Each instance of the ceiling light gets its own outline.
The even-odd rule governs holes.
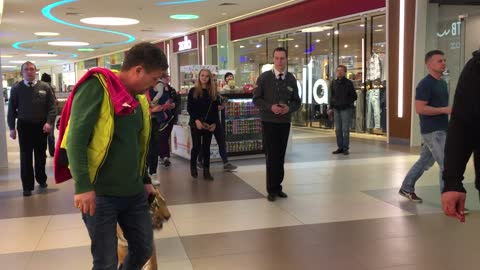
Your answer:
[[[295,48],[298,48],[299,46],[300,45],[295,45]]]
[[[31,57],[55,57],[58,55],[54,54],[50,54],[48,53],[44,54],[38,53],[40,54],[27,54],[24,56]]]
[[[327,36],[330,36],[331,34],[332,33],[327,33]]]
[[[24,60],[15,60],[13,61],[9,61],[9,63],[22,64],[28,61]],[[35,61],[34,61],[30,61],[28,62],[35,63]]]
[[[4,66],[0,66],[3,68],[14,68],[17,66],[13,66],[8,65]]]
[[[99,25],[113,26],[132,25],[137,24],[140,22],[137,20],[128,18],[114,17],[91,17],[89,18],[84,18],[80,20],[82,22],[86,24]]]
[[[384,26],[385,25],[379,24],[378,27],[380,27],[380,28]]]
[[[49,45],[58,46],[87,46],[90,44],[86,42],[67,41],[51,41],[53,42],[48,42]]]
[[[320,39],[316,39],[316,43],[319,43],[321,40]]]
[[[60,33],[52,32],[35,32],[34,35],[39,36],[58,36],[59,34]]]
[[[86,52],[91,52],[96,50],[92,48],[80,48],[76,50],[79,50],[77,51]]]
[[[59,62],[62,60],[54,59],[50,59],[46,61],[50,62]]]
[[[259,48],[263,46],[261,44],[257,44],[256,47],[257,48]]]
[[[346,44],[345,43],[344,48],[348,48],[348,44]]]
[[[363,27],[365,26],[365,24],[361,24],[358,26]]]
[[[188,14],[174,14],[176,15],[171,15],[170,17],[171,19],[184,20],[198,19],[199,17],[198,15]]]
[[[337,31],[336,29],[334,32],[335,35],[338,35],[339,33],[338,29]]]
[[[244,45],[240,45],[240,48],[245,48],[245,46]]]
[[[373,30],[376,32],[384,31],[384,29],[375,29],[377,30]]]
[[[208,0],[180,0],[178,1],[159,2],[155,4],[157,5],[160,6],[170,5],[181,4],[196,3],[201,2],[205,2]]]
[[[295,39],[291,38],[281,38],[279,39],[276,40],[280,42],[287,41],[292,41]]]
[[[330,26],[326,25],[328,26],[318,26],[306,28],[301,30],[303,32],[311,33],[312,32],[321,32],[327,30],[333,29],[333,26]]]
[[[11,58],[14,56],[8,55],[1,55],[0,57],[3,58]]]
[[[22,14],[26,11],[21,10],[18,12]]]

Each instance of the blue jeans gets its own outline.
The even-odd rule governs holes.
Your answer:
[[[439,184],[440,182],[440,190],[442,191],[444,186],[444,182],[442,176],[444,165],[444,150],[446,138],[446,131],[436,131],[426,134],[421,134],[424,142],[421,152],[420,157],[417,161],[409,171],[404,180],[401,187],[402,190],[408,192],[415,192],[415,184],[418,179],[423,175],[424,171],[426,171],[433,166],[436,161],[440,168]]]
[[[128,254],[125,258],[123,265],[118,268],[124,270],[141,269],[152,255],[153,243],[153,231],[146,194],[143,192],[133,196],[126,197],[96,196],[96,210],[94,216],[83,214],[82,216],[88,230],[91,241],[91,251],[93,258],[93,270],[117,270],[118,259],[117,258],[117,240],[116,227],[117,221],[124,233],[125,238],[128,242]]]
[[[339,109],[334,109],[334,115],[336,134],[336,138],[338,149],[347,150],[349,150],[349,137],[350,129],[352,118],[352,108],[345,108],[347,109],[337,110]]]

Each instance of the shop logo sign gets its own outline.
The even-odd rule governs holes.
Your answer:
[[[446,37],[451,34],[451,36],[455,36],[460,35],[461,26],[461,22],[460,21],[458,22],[453,22],[451,25],[451,27],[446,29],[442,32],[441,33],[439,32],[436,33],[437,37],[441,38]]]
[[[301,82],[297,80],[298,94],[301,99],[303,104],[328,104],[328,94],[329,94],[327,81],[320,79],[313,83],[313,79],[312,75],[313,71],[313,64],[309,62],[308,66],[303,68],[303,72],[304,76]],[[308,84],[306,83],[308,79]],[[315,103],[312,102],[315,101]]]
[[[179,47],[179,51],[182,51],[192,49],[192,44],[191,40],[189,40],[187,36],[185,36],[183,41],[178,42]]]

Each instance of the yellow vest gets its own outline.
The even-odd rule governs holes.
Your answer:
[[[114,129],[114,112],[113,105],[111,101],[105,78],[102,74],[96,73],[94,75],[102,85],[104,95],[98,120],[94,127],[92,140],[88,146],[87,152],[89,176],[91,183],[95,183],[99,172],[107,155],[113,137]],[[144,176],[147,155],[151,129],[149,107],[148,101],[145,95],[137,95],[138,100],[142,109],[143,119],[143,128],[138,143],[141,146],[140,175]],[[61,148],[67,149],[67,145],[69,130],[69,122],[67,122],[63,139],[61,143]]]

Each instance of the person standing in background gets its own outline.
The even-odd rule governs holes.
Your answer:
[[[253,103],[261,110],[261,116],[263,132],[263,141],[266,157],[266,183],[269,201],[275,201],[277,196],[281,198],[287,198],[288,196],[282,189],[282,184],[284,176],[284,163],[291,122],[291,114],[300,108],[301,101],[298,94],[297,79],[286,69],[287,61],[287,53],[286,49],[282,47],[277,47],[273,53],[273,60],[274,64],[273,69],[262,73],[257,80],[257,87],[254,92],[253,97]]]
[[[31,62],[28,61],[22,64],[21,69],[23,80],[14,85],[11,90],[11,94],[8,106],[7,120],[10,131],[10,137],[15,140],[18,132],[18,138],[20,150],[20,161],[21,175],[23,190],[23,196],[31,196],[34,189],[34,177],[43,190],[48,187],[45,169],[46,161],[47,135],[52,132],[57,111],[55,104],[55,99],[52,93],[50,85],[36,79],[37,67]],[[33,159],[32,154],[34,154],[34,169],[32,165]]]
[[[55,156],[54,155],[55,149],[55,132],[53,127],[52,130],[48,135],[47,138],[48,150],[51,157]],[[55,104],[58,109],[58,101],[55,94],[56,88],[51,82],[52,80],[50,75],[46,73],[43,73],[40,80],[50,85],[52,94],[55,100]]]
[[[333,111],[336,134],[337,150],[333,151],[332,154],[340,154],[349,155],[350,130],[354,105],[354,103],[357,98],[356,92],[352,82],[346,78],[347,68],[343,65],[339,65],[336,70],[337,79],[332,82],[330,104],[330,108],[328,112],[331,115]]]

